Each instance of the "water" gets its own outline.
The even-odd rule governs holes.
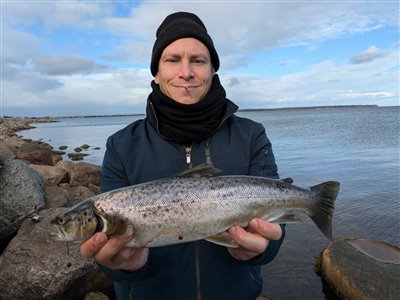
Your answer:
[[[297,185],[304,187],[314,185],[327,180],[338,180],[341,184],[341,189],[336,205],[333,228],[334,237],[353,236],[362,238],[380,240],[400,246],[400,194],[399,153],[400,107],[350,107],[343,108],[282,110],[274,111],[240,112],[239,115],[251,118],[263,124],[272,143],[281,178],[292,177]],[[303,224],[287,226],[287,237],[277,258],[271,263],[263,267],[264,285],[264,294],[277,299],[335,299],[325,289],[320,279],[313,271],[314,260],[329,242],[306,216]],[[85,143],[94,147],[99,146],[100,150],[87,150],[91,154],[84,160],[100,165],[104,154],[106,138],[112,133],[141,117],[80,118],[74,119],[61,119],[59,123],[36,124],[37,128],[22,132],[23,136],[48,142],[56,148],[64,144],[72,149]]]

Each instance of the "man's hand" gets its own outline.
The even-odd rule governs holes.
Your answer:
[[[245,261],[255,257],[260,254],[264,252],[268,246],[270,240],[279,240],[282,235],[282,230],[279,224],[270,223],[264,220],[259,218],[255,218],[250,221],[246,230],[238,225],[233,226],[227,231],[239,246],[239,248],[228,248],[228,252],[236,259]]]
[[[88,258],[94,258],[96,262],[105,266],[111,269],[121,269],[127,271],[135,271],[143,267],[147,262],[149,250],[148,248],[138,248],[124,247],[133,237],[117,237],[108,239],[107,234],[100,232],[98,232],[88,240],[81,245],[80,250],[82,256]]]

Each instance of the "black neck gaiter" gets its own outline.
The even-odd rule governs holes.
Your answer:
[[[179,103],[165,95],[161,91],[158,85],[153,80],[151,84],[153,90],[148,99],[147,110],[147,114],[151,113],[151,105],[153,106],[159,133],[164,137],[177,143],[189,146],[195,141],[203,139],[212,134],[220,125],[226,109],[227,100],[225,91],[219,80],[218,75],[214,75],[211,88],[206,97],[197,103],[189,105]]]

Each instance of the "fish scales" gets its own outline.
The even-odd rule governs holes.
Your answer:
[[[134,238],[128,245],[134,247],[146,246],[151,247],[160,246],[192,241],[205,238],[211,240],[217,235],[222,233],[234,224],[246,225],[248,221],[255,217],[260,217],[270,221],[280,223],[290,221],[297,221],[290,212],[299,210],[309,215],[320,229],[327,237],[331,237],[331,222],[334,205],[339,189],[339,183],[333,181],[320,184],[309,189],[303,189],[279,180],[249,176],[212,176],[210,177],[177,177],[139,184],[105,193],[95,196],[71,208],[57,216],[52,222],[56,230],[55,235],[61,240],[80,240],[87,239],[97,231],[103,231],[112,236],[133,234]]]

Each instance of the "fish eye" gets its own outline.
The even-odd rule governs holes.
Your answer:
[[[58,222],[60,223],[58,224],[64,224],[65,222],[65,221],[63,218],[59,218]]]

